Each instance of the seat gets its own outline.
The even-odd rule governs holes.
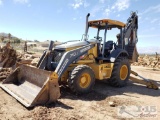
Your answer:
[[[113,47],[113,41],[109,41],[105,42],[105,49],[111,50]]]
[[[107,56],[111,53],[110,52],[113,48],[113,41],[109,41],[105,42],[104,55]]]

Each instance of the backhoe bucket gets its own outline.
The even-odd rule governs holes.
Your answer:
[[[129,55],[130,63],[137,62],[138,62],[138,58],[139,56],[136,45],[134,46],[129,46],[129,51],[128,49]]]
[[[60,94],[58,79],[52,77],[52,73],[51,72],[40,69],[34,68],[36,67],[32,67],[25,65],[21,65],[12,72],[0,86],[11,95],[15,98],[21,103],[27,107],[31,107],[37,105],[47,104],[55,101],[59,98]]]

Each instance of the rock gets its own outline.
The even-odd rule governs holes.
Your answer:
[[[39,58],[34,58],[31,63],[31,65],[36,66],[39,60]]]
[[[160,62],[160,57],[156,55],[157,56],[152,56],[144,55],[146,56],[141,56],[138,58],[138,62],[132,63],[132,65],[137,66],[150,67],[155,68],[159,68]]]
[[[116,105],[117,104],[113,101],[109,101],[109,105],[112,107],[115,107]]]

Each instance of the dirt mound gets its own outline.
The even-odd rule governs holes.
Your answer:
[[[7,78],[8,74],[9,76],[12,71],[12,69],[10,68],[0,68],[0,81],[1,81]]]
[[[18,53],[17,51],[10,46],[10,43],[7,43],[6,45],[1,48],[0,49],[0,81],[4,80],[12,71],[17,66],[21,64],[28,64],[36,66],[37,62],[38,62],[39,58],[34,57],[33,55],[27,54]]]
[[[14,65],[15,65],[17,59],[17,55],[16,50],[14,50],[8,43],[7,45],[1,48],[0,51],[0,67],[5,67],[3,68],[12,67]]]
[[[132,65],[137,66],[149,67],[154,68],[159,68],[160,70],[160,55],[159,57],[157,53],[155,56],[151,56],[147,55],[141,56],[138,58],[138,62],[133,63]]]
[[[37,119],[39,118],[44,119],[52,119],[52,117],[50,116],[52,116],[50,111],[51,110],[47,109],[47,107],[36,107],[33,111],[31,117],[32,115],[32,118],[36,120]]]

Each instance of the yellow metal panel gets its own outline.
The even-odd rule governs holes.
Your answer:
[[[76,63],[79,64],[90,64],[95,62],[93,58],[92,60],[80,60]]]
[[[101,27],[102,26],[105,26],[107,22],[109,26],[110,25],[114,25],[122,27],[125,27],[125,23],[115,20],[108,19],[104,19],[100,20],[95,20],[87,22],[90,24],[93,24],[93,26],[90,27],[97,28],[97,25],[94,25],[95,23],[99,23]]]
[[[94,47],[88,51],[89,57],[90,59],[94,59],[93,58],[98,56],[97,49],[97,44],[95,44],[95,47]]]
[[[78,46],[74,47],[66,48],[66,51],[68,51],[76,49],[81,47],[83,46]]]
[[[101,80],[106,79],[111,77],[113,67],[114,63],[108,63],[98,64],[93,62],[95,61],[91,60],[79,60],[81,61],[77,61],[79,62],[75,64],[71,64],[63,75],[62,74],[61,81],[66,81],[68,78],[68,73],[75,67],[82,64],[85,64],[91,67],[95,74],[95,78],[99,80]]]
[[[89,65],[93,70],[95,74],[96,79],[102,80],[105,79],[112,77],[111,76],[112,71],[114,63],[113,65],[113,63],[109,63],[99,64],[93,63],[95,64],[89,64]]]
[[[66,70],[68,71],[65,71],[61,78],[62,83],[63,81],[67,81],[68,77],[68,72],[70,71]]]
[[[97,50],[97,44],[93,43],[90,44],[95,44],[95,47],[94,47],[88,51],[88,53],[89,57],[88,55],[89,59],[95,59],[93,58],[98,56],[97,53],[98,55]],[[81,46],[77,46],[75,47],[67,48],[66,51],[68,51],[76,49],[80,47],[83,47]],[[85,60],[85,55],[84,58]],[[87,58],[86,57],[86,59],[87,59]]]
[[[123,27],[125,26],[125,23],[115,20],[108,19],[104,19],[103,22],[113,25],[115,25]]]

